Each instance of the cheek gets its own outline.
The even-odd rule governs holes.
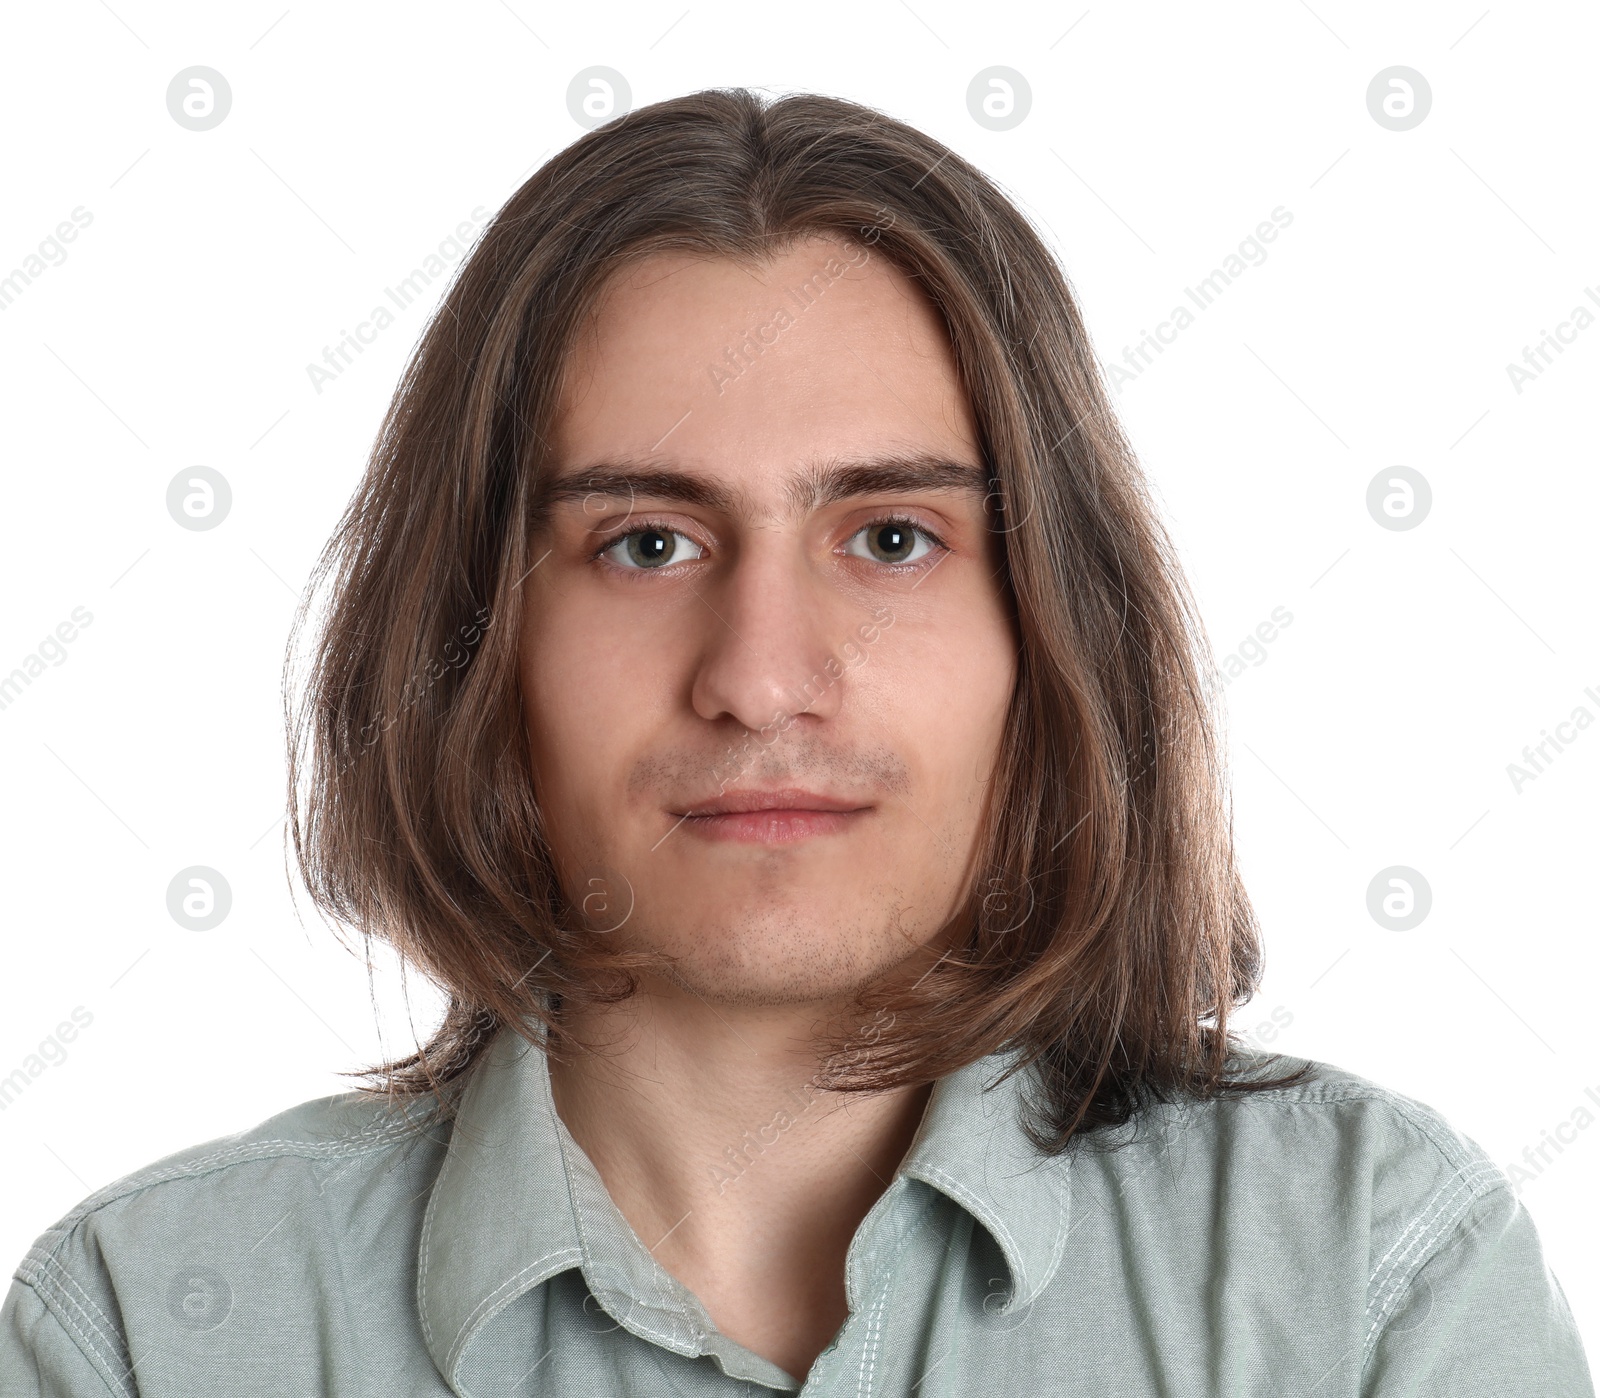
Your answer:
[[[986,603],[952,613],[942,610],[923,619],[908,617],[883,633],[856,675],[862,704],[916,773],[921,799],[945,805],[952,815],[977,797],[999,747],[1016,677],[1016,652],[1009,620],[1000,606]]]
[[[650,746],[682,685],[673,666],[670,627],[644,617],[633,631],[618,623],[618,609],[586,595],[584,588],[546,587],[529,596],[530,615],[522,631],[519,670],[537,792],[548,807],[569,817],[586,809],[612,809],[620,798],[632,761]]]
[[[595,629],[578,606],[551,589],[529,601],[539,609],[522,631],[519,665],[523,705],[539,799],[552,811],[570,817],[573,797],[597,786],[609,745],[603,736],[627,717],[615,670],[615,657],[608,646],[595,644]]]

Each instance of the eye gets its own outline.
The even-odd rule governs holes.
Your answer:
[[[932,551],[936,543],[931,534],[906,520],[893,519],[873,522],[856,533],[849,541],[846,551],[852,555],[887,564],[901,564],[918,561]]]
[[[686,535],[668,529],[651,527],[634,531],[617,538],[602,550],[600,556],[620,567],[637,570],[651,570],[675,563],[703,557],[703,549]]]

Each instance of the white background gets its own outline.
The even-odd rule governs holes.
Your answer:
[[[77,1006],[93,1023],[0,1112],[0,1257],[13,1258],[83,1195],[152,1159],[350,1085],[338,1075],[414,1042],[393,970],[380,966],[375,1014],[364,968],[290,891],[284,863],[280,663],[297,591],[357,480],[382,411],[442,281],[319,395],[305,370],[476,207],[496,210],[540,161],[581,134],[565,100],[573,76],[594,63],[618,69],[639,105],[710,85],[822,91],[871,103],[924,129],[991,173],[1039,223],[1076,287],[1101,359],[1114,361],[1280,204],[1294,219],[1269,250],[1116,399],[1183,555],[1220,659],[1281,605],[1294,619],[1227,690],[1238,843],[1267,938],[1268,980],[1242,1022],[1292,1021],[1274,1044],[1357,1071],[1437,1107],[1518,1179],[1593,1354],[1600,1354],[1600,1259],[1594,1247],[1600,1116],[1594,999],[1597,724],[1517,791],[1506,767],[1580,705],[1600,718],[1600,656],[1594,617],[1597,325],[1518,394],[1505,368],[1600,286],[1594,7],[1572,4],[1076,4],[1063,8],[869,0],[837,8],[767,4],[218,6],[78,1],[9,11],[2,276],[82,205],[93,223],[0,313],[0,380],[6,385],[0,676],[22,663],[80,605],[94,620],[0,715],[6,903],[0,1077],[19,1067]],[[209,533],[180,530],[164,507],[168,481],[195,464],[221,471],[234,491],[230,517]],[[189,864],[222,870],[235,901],[215,931],[181,929],[166,911],[168,881]],[[1404,533],[1379,528],[1365,507],[1369,480],[1397,464],[1422,472],[1434,492],[1430,516]],[[1366,910],[1369,881],[1390,864],[1417,868],[1433,890],[1431,914],[1409,932],[1382,928]],[[234,105],[216,129],[192,133],[167,114],[169,80],[196,63],[225,75]],[[1368,81],[1398,63],[1425,75],[1434,105],[1414,130],[1385,130],[1367,112]],[[967,84],[990,64],[1016,69],[1033,91],[1027,119],[998,133],[968,115]],[[438,1000],[413,983],[414,1028],[430,1027]],[[1573,1115],[1561,1151],[1523,1156]]]

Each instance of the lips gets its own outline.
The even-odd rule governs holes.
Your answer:
[[[843,833],[871,811],[871,806],[859,800],[793,788],[769,790],[727,791],[676,814],[686,833],[712,841],[778,845],[789,844],[823,835]]]
[[[697,817],[777,811],[851,812],[867,809],[867,803],[852,799],[831,796],[797,788],[783,788],[774,790],[726,791],[704,802],[698,802],[675,814]]]

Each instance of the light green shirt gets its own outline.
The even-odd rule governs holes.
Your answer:
[[[245,1132],[177,1153],[96,1193],[44,1234],[22,1262],[0,1317],[0,1395],[286,1398],[727,1396],[789,1391],[854,1398],[1023,1398],[1054,1394],[1117,1398],[1499,1398],[1591,1398],[1593,1390],[1572,1318],[1526,1214],[1500,1170],[1431,1109],[1326,1064],[1307,1085],[1237,1100],[1155,1106],[1131,1144],[1041,1159],[1018,1128],[1019,1077],[984,1093],[1002,1062],[985,1059],[938,1082],[908,1158],[854,1236],[845,1266],[849,1317],[804,1383],[720,1334],[695,1297],[653,1260],[554,1111],[544,1054],[503,1030],[475,1071],[453,1122],[426,1121],[426,1100],[401,1113],[355,1093],[310,1101]],[[706,1161],[732,1175],[766,1150],[781,1158],[781,1104],[728,1157],[719,1142]]]

